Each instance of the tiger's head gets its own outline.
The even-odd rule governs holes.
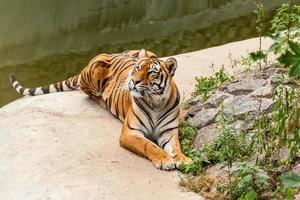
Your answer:
[[[165,61],[159,59],[155,57],[149,57],[145,56],[140,58],[139,59],[133,69],[129,77],[128,86],[132,96],[138,98],[143,97],[147,97],[155,99],[162,97],[166,94],[170,85],[172,81],[172,77],[173,77],[177,67],[177,61],[173,58],[169,58]]]

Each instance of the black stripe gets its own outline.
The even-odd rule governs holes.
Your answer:
[[[180,96],[178,94],[178,90],[176,87],[176,91],[177,95],[176,93],[177,96],[175,102],[170,109],[169,109],[161,115],[160,114],[159,119],[163,116],[168,113],[172,110],[177,106],[178,106],[178,105],[180,102]],[[167,103],[166,105],[168,105],[170,102],[171,98],[170,98]]]
[[[125,118],[125,109],[124,111],[125,106],[124,105],[126,93],[124,91],[122,94],[122,116],[124,120]]]
[[[176,116],[173,118],[168,122],[161,127],[162,128],[173,122],[175,119],[176,121],[177,116]],[[163,131],[163,132],[158,135],[160,136],[166,131]],[[167,128],[167,130],[168,130],[168,129]]]
[[[109,109],[111,109],[112,100],[114,100],[111,98],[114,98],[116,92],[116,88],[115,86],[112,90],[111,94],[108,100],[109,100],[108,105]],[[118,81],[120,74],[125,70],[132,65],[134,65],[134,63],[129,65],[128,66],[123,68],[119,73],[118,71],[117,77],[114,77],[115,80]],[[124,65],[128,63],[126,62],[127,63],[122,63],[120,64],[124,64]]]
[[[144,135],[144,137],[156,144],[158,144],[157,138],[156,138],[154,134],[148,134]]]
[[[110,68],[111,65],[101,60],[96,60],[98,61],[93,62],[91,66],[91,67],[95,67],[95,65],[98,65],[96,67],[99,66],[105,68]]]
[[[64,81],[66,86],[71,90],[73,89],[70,84],[69,80],[65,80],[67,81]]]
[[[78,86],[77,83],[79,76],[80,75],[76,75],[76,76],[71,78],[70,83],[72,83],[72,87],[77,86]]]
[[[137,115],[134,111],[135,110],[132,110],[134,115],[138,120],[141,125],[149,132],[151,132],[149,130],[139,117]]]
[[[168,144],[171,139],[173,138],[174,134],[173,135],[172,134],[168,140],[163,142],[164,143],[160,143],[162,144],[160,145],[162,149],[164,149],[166,144]]]
[[[63,91],[63,86],[62,82],[60,82],[58,83],[59,89],[59,91]]]
[[[105,90],[107,83],[108,85],[108,81],[109,81],[114,77],[112,76],[105,78],[102,83],[101,88],[104,92],[104,88]]]
[[[59,91],[57,83],[54,83],[53,85],[56,90],[57,93]]]
[[[121,63],[123,66],[120,72],[119,71],[116,77],[116,80],[118,80],[120,75],[121,75],[123,71],[124,71],[130,67],[136,64],[134,63],[129,64],[129,62],[133,61],[132,60],[128,60],[124,62],[121,62]],[[113,71],[114,74],[116,74],[116,72],[117,72],[119,68],[118,67],[116,71]]]
[[[41,88],[41,89],[45,95],[46,94],[49,93],[49,86],[44,86],[42,87]]]
[[[145,135],[147,134],[142,130],[131,127],[128,121],[127,120],[127,125],[129,129],[142,132],[144,136]]]
[[[35,92],[36,88],[30,88],[29,91],[30,95],[34,96],[35,94]]]
[[[118,92],[117,95],[116,99],[114,99],[115,101],[115,105],[116,115],[119,117],[117,118],[121,118],[119,116],[119,102],[120,92]],[[118,85],[115,85],[115,87],[118,87]]]
[[[144,103],[151,109],[153,109],[153,107],[147,103],[144,99],[142,99],[143,103]]]
[[[165,119],[176,111],[176,110],[175,108],[172,112],[166,113],[164,113],[166,114],[160,117],[158,122],[157,125],[157,126]],[[177,116],[177,115],[176,114],[176,116]]]
[[[147,116],[151,123],[150,124],[151,128],[155,127],[154,126],[154,123],[151,117],[149,112],[145,109],[143,107],[140,103],[141,102],[137,102],[139,101],[135,98],[133,98],[135,102]]]
[[[10,77],[10,81],[12,85],[16,80],[16,78],[15,74],[11,74]]]
[[[14,86],[15,89],[19,86],[21,85],[18,83]]]
[[[23,94],[25,89],[22,87],[20,89],[20,93]]]
[[[98,88],[101,92],[102,88],[100,86],[100,80],[98,80],[97,83]]]
[[[179,127],[178,126],[171,128],[167,129],[160,133],[160,136],[162,136],[165,132],[170,131],[174,129],[177,129]]]

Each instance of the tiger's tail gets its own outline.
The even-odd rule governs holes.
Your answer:
[[[11,84],[19,94],[32,96],[58,92],[67,91],[77,89],[80,85],[80,75],[76,75],[65,80],[52,84],[40,87],[32,88],[25,88],[19,84],[14,74],[11,74],[10,77],[10,82]]]

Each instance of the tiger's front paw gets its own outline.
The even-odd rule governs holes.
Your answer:
[[[175,157],[176,165],[176,167],[178,167],[182,165],[187,165],[192,163],[193,161],[191,158],[187,157],[186,156],[182,154],[183,155],[179,155]]]
[[[176,163],[171,157],[167,157],[165,158],[153,159],[152,162],[153,164],[157,169],[169,171],[175,169],[176,167]]]

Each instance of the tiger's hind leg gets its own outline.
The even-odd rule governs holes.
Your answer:
[[[168,155],[174,159],[177,167],[183,164],[190,164],[192,161],[192,159],[188,157],[187,157],[182,153],[180,144],[179,139],[178,132],[178,128],[175,128],[163,134],[159,140],[158,141],[159,145],[168,153]]]
[[[106,108],[106,105],[102,97],[103,96],[98,96],[90,95],[89,97],[100,106],[103,108]]]
[[[103,54],[94,58],[89,64],[81,73],[80,86],[81,90],[86,93],[89,97],[99,105],[103,107],[105,107],[105,105],[104,101],[102,97],[102,93],[104,90],[111,77],[110,62],[108,55],[104,54]]]

